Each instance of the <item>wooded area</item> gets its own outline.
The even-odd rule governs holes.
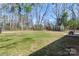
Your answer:
[[[66,3],[62,4],[62,3],[60,4],[56,3],[58,4],[54,3],[48,4],[44,4],[40,3],[42,4],[36,3],[26,3],[28,4],[22,3],[12,3],[7,4],[0,4],[0,30],[4,31],[7,30],[30,30],[28,29],[33,30],[48,30],[55,31],[53,30],[60,31],[72,29],[76,29],[79,30],[79,25],[78,27],[79,23],[79,4],[64,4]]]

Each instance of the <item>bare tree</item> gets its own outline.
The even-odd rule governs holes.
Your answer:
[[[48,11],[49,4],[35,4],[34,6],[36,18],[36,24],[39,26],[36,26],[41,28],[39,29],[41,29],[43,21]],[[44,12],[43,10],[42,12],[43,8],[45,8]],[[47,5],[46,6],[46,7],[43,6]]]

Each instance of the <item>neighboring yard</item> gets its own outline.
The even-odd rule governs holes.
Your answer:
[[[19,32],[21,31],[12,32],[8,31],[10,32],[4,32],[1,34],[0,35],[0,55],[18,55],[16,56],[21,55],[29,55],[34,52],[49,44],[52,42],[53,42],[60,38],[64,36],[64,32],[59,32],[45,31],[23,31]]]

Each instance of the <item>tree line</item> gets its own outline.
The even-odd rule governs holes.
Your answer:
[[[71,3],[67,4],[69,3],[65,4],[67,3],[11,3],[3,4],[5,3],[1,4],[0,5],[0,27],[3,31],[8,30],[58,30],[56,31],[60,30],[58,31],[62,30],[77,29],[78,31],[79,27],[78,24],[79,26],[79,4],[75,4]]]

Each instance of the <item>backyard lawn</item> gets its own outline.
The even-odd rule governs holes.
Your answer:
[[[52,42],[56,41],[58,39],[63,36],[64,32],[60,32],[46,31],[14,31],[10,32],[11,31],[7,32],[3,32],[1,35],[0,33],[0,55],[3,56],[4,55],[9,56],[7,55],[11,56],[9,55],[15,56],[13,55],[17,56],[21,55],[19,56],[23,55],[21,56],[25,55],[27,56],[28,55],[29,55],[34,52],[38,50],[51,43]]]

